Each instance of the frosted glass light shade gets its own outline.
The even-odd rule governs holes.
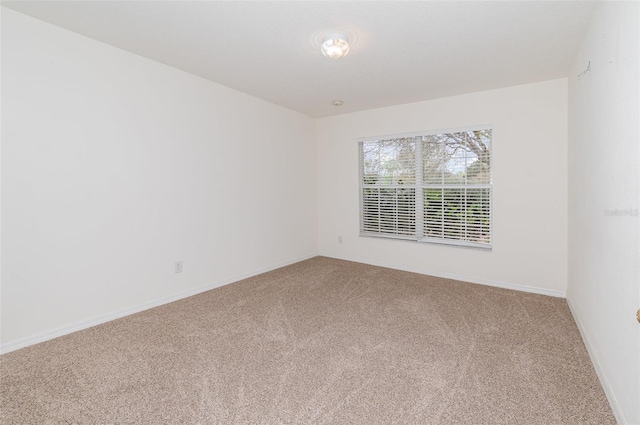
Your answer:
[[[327,37],[324,41],[321,46],[321,50],[324,55],[330,58],[335,59],[340,58],[344,56],[348,53],[349,49],[349,45],[346,36],[339,34],[335,34]]]

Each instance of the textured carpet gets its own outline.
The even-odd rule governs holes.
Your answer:
[[[612,424],[616,423],[565,300],[549,297],[476,285],[332,259],[317,257],[183,300],[0,356],[0,423],[7,424],[471,424]]]

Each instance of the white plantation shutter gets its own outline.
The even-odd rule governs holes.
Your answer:
[[[491,128],[476,129],[434,134],[428,133],[414,135],[362,140],[359,144],[360,152],[360,167],[361,235],[397,238],[431,242],[491,248]]]

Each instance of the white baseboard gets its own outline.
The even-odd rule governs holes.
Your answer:
[[[624,414],[611,388],[591,342],[581,320],[581,314],[578,308],[572,302],[570,297],[565,298],[576,323],[595,370],[618,424],[623,425],[630,425],[624,416]]]
[[[81,330],[104,323],[162,305],[182,299],[251,277],[292,264],[315,257],[318,254],[310,254],[305,256],[279,263],[272,266],[261,268],[220,281],[201,286],[197,288],[152,300],[129,307],[110,313],[100,315],[74,322],[70,324],[50,330],[31,336],[8,342],[0,345],[0,355],[13,351],[35,344],[49,340]]]
[[[420,274],[472,283],[477,284],[519,291],[544,295],[561,298],[566,298],[566,293],[561,291],[515,284],[485,279],[479,279],[466,276],[447,273],[435,272],[420,270],[414,267],[400,266],[383,262],[357,258],[351,258],[329,255],[321,253],[320,255],[327,257],[373,265],[388,268],[401,270]]]

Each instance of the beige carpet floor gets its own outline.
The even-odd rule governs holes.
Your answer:
[[[327,258],[317,257],[183,300],[0,356],[0,424],[544,424],[612,424],[616,423],[565,300],[437,278]]]

